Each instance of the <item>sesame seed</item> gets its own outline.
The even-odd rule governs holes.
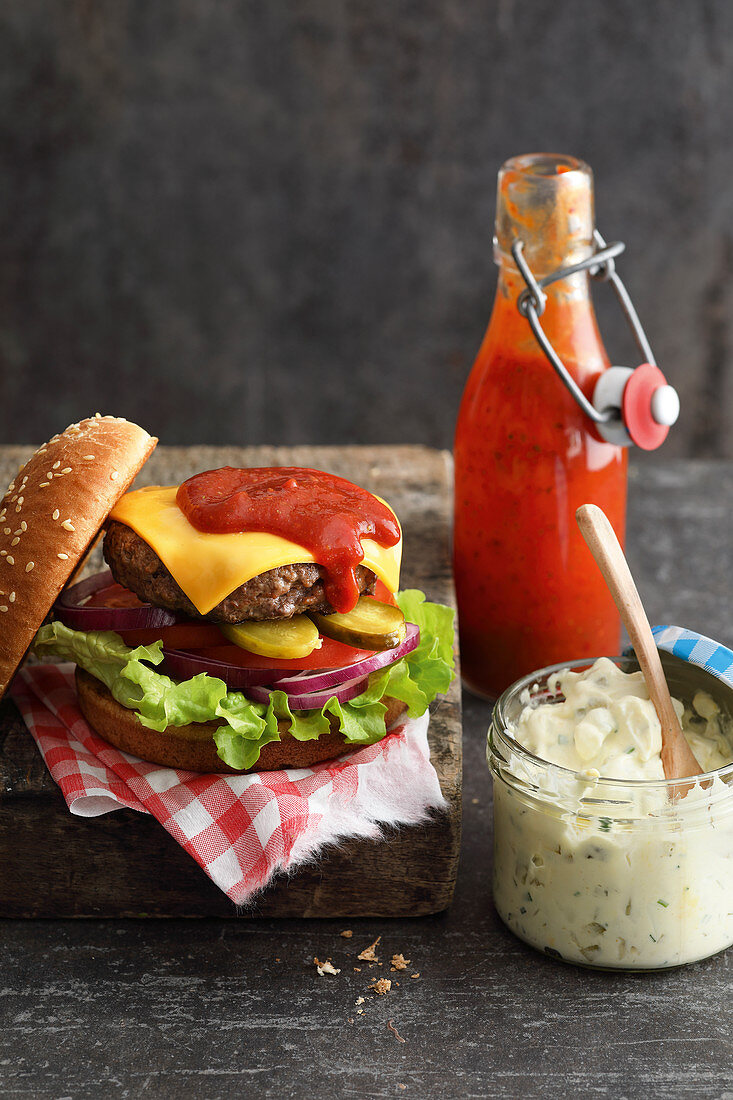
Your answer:
[[[7,605],[0,605],[0,612],[7,612],[9,609]]]
[[[52,471],[47,471],[46,477],[50,480],[53,479],[54,475]]]
[[[18,503],[20,506],[24,502],[24,498],[23,496],[19,496],[18,499]]]
[[[16,505],[15,511],[16,513],[20,513],[22,507],[19,503],[18,505]]]
[[[39,484],[39,487],[46,487],[51,483],[47,481],[46,481]]]
[[[33,561],[29,561],[26,567],[25,571],[28,572],[32,571],[33,568],[35,563]]]
[[[75,531],[75,528],[69,519],[67,519],[60,525],[65,529],[72,532]]]
[[[67,467],[62,470],[63,475],[64,474],[67,474],[73,471],[71,467]]]
[[[54,520],[58,520],[60,516],[60,513],[58,509],[55,509],[53,513],[52,512],[52,517]]]
[[[22,535],[23,531],[22,527],[17,529],[17,530],[12,533],[17,536],[18,536]]]
[[[115,470],[111,472],[110,477],[111,480],[114,481],[119,477],[119,472]]]
[[[11,542],[11,546],[15,546],[19,544],[20,540],[20,538],[16,536]]]
[[[0,551],[0,556],[6,556],[7,554],[7,550],[3,550],[5,549],[1,550]]]
[[[53,464],[52,469],[57,469],[61,466],[60,460],[58,460]]]
[[[69,556],[68,554],[62,552],[57,554],[57,557],[62,560],[67,560]]]
[[[4,534],[7,535],[11,534],[11,529],[10,527],[6,527],[5,529],[4,527]]]
[[[26,521],[22,521],[21,524],[21,529],[23,532],[27,531],[28,527]]]
[[[13,565],[15,564],[15,560],[14,557],[8,554],[6,560],[8,564]]]
[[[9,601],[12,602],[10,603],[15,602],[16,595],[15,591],[12,591],[9,596]]]
[[[88,454],[83,456],[83,459],[87,461],[92,461],[96,457],[92,454]]]
[[[94,418],[99,419],[101,419],[102,418],[100,413],[98,412],[97,411],[94,415]]]
[[[13,503],[18,500],[18,494],[16,494],[12,496],[10,502]]]

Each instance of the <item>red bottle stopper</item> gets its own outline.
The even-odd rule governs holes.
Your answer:
[[[653,450],[661,446],[668,434],[670,425],[674,424],[679,414],[679,399],[675,390],[667,384],[665,377],[659,368],[649,363],[643,363],[632,372],[624,388],[621,407],[622,418],[632,442],[644,450]]]

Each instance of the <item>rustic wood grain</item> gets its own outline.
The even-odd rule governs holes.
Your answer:
[[[0,704],[0,867],[5,885],[0,894],[0,917],[94,916],[235,916],[234,907],[154,819],[126,810],[93,819],[80,819],[69,814],[11,700]],[[390,830],[383,841],[355,840],[327,853],[318,863],[272,885],[247,916],[412,916],[440,911],[450,904],[457,874],[461,811],[461,732],[460,691],[457,679],[446,697],[434,707],[429,732],[431,755],[449,808],[424,826]],[[451,473],[449,455],[424,447],[288,448],[158,448],[136,484],[174,483],[199,470],[223,465],[288,464],[317,466],[350,478],[391,501],[403,522],[405,546],[402,585],[422,587],[431,599],[454,604],[449,555]],[[0,447],[0,480],[8,480],[29,455],[29,448]],[[99,549],[88,568],[98,568]]]

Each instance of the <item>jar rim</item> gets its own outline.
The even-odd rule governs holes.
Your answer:
[[[508,746],[517,756],[545,769],[549,775],[556,774],[566,778],[588,782],[590,778],[586,773],[556,764],[534,754],[511,735],[506,712],[507,705],[536,682],[546,680],[553,674],[564,671],[580,671],[592,665],[600,657],[592,657],[560,662],[535,671],[522,677],[505,689],[494,704],[491,721],[492,727],[497,727]],[[666,791],[692,779],[697,784],[717,777],[723,781],[733,777],[733,762],[724,767],[692,777],[676,779],[635,779],[592,776],[592,783],[601,789],[612,788],[616,790],[626,787],[635,790],[651,790]],[[630,666],[632,671],[638,671],[638,665],[632,657],[621,655],[606,658],[621,666]],[[725,689],[725,684],[719,681]]]

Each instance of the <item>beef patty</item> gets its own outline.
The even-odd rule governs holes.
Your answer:
[[[138,534],[125,524],[113,521],[109,524],[102,551],[116,581],[134,592],[143,601],[196,618],[202,618],[216,622],[234,623],[251,620],[287,619],[306,610],[327,614],[335,611],[325,597],[324,584],[325,569],[315,563],[300,563],[278,567],[256,576],[239,587],[202,617],[154,551]],[[370,594],[374,591],[376,575],[364,566],[356,566],[356,577],[360,592]]]

